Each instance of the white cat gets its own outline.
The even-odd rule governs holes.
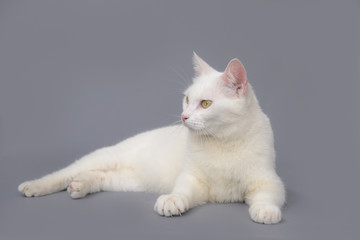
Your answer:
[[[251,86],[248,82],[245,70],[241,62],[236,59],[231,60],[223,73],[216,71],[194,53],[193,59],[196,75],[192,84],[184,93],[182,120],[183,125],[166,127],[142,133],[110,147],[100,149],[84,157],[67,167],[39,179],[22,183],[17,189],[26,197],[46,195],[66,189],[72,198],[82,198],[88,194],[103,191],[148,191],[166,193],[158,198],[154,208],[158,214],[166,216],[180,215],[193,207],[208,202],[245,202],[250,206],[249,211],[252,220],[259,223],[271,224],[281,221],[281,208],[285,200],[284,184],[275,172],[275,153],[273,143],[273,134],[269,120],[260,108]]]

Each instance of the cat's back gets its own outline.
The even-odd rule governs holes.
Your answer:
[[[121,142],[116,145],[119,153],[124,153],[132,155],[139,155],[135,153],[148,156],[166,154],[167,151],[176,152],[182,151],[185,147],[186,136],[188,130],[181,125],[172,126],[164,127],[148,131],[143,132],[127,139]]]

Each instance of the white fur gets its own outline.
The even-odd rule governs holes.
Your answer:
[[[113,146],[100,149],[84,157],[67,167],[39,179],[22,183],[18,189],[27,197],[46,195],[66,189],[72,198],[80,198],[99,191],[150,191],[168,194],[159,197],[154,208],[160,215],[171,216],[180,215],[195,206],[208,202],[245,202],[250,205],[249,212],[253,221],[266,224],[279,222],[281,218],[281,207],[286,199],[282,182],[275,171],[275,153],[273,145],[273,134],[269,120],[260,108],[251,86],[242,80],[239,88],[233,88],[223,81],[223,74],[214,70],[194,53],[194,66],[198,74],[193,83],[185,92],[190,102],[183,101],[183,114],[188,117],[183,126],[171,126],[142,133]],[[212,100],[212,105],[205,109],[198,104],[203,100]]]

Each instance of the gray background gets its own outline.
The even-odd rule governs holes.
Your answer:
[[[0,3],[0,158],[0,239],[237,239],[359,239],[360,216],[359,111],[359,24],[360,2],[353,0],[333,1],[317,0],[309,1],[273,0],[223,1],[112,1],[74,0],[64,1],[46,0],[2,1]],[[280,224],[269,226],[256,224],[250,221],[247,206],[242,204],[210,204],[195,208],[181,218],[160,218],[152,209],[158,194],[142,193],[104,193],[93,195],[81,200],[71,200],[65,192],[39,198],[25,199],[17,191],[17,185],[23,181],[36,178],[65,166],[83,155],[100,147],[113,144],[138,132],[170,124],[178,120],[181,109],[181,92],[191,81],[192,72],[191,59],[193,49],[217,70],[223,70],[231,58],[237,57],[242,60],[262,106],[272,121],[276,140],[278,173],[286,183],[288,200],[283,212],[284,219]]]

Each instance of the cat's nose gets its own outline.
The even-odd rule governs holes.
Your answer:
[[[181,115],[182,121],[186,122],[185,121],[189,118],[189,116],[183,114]]]

